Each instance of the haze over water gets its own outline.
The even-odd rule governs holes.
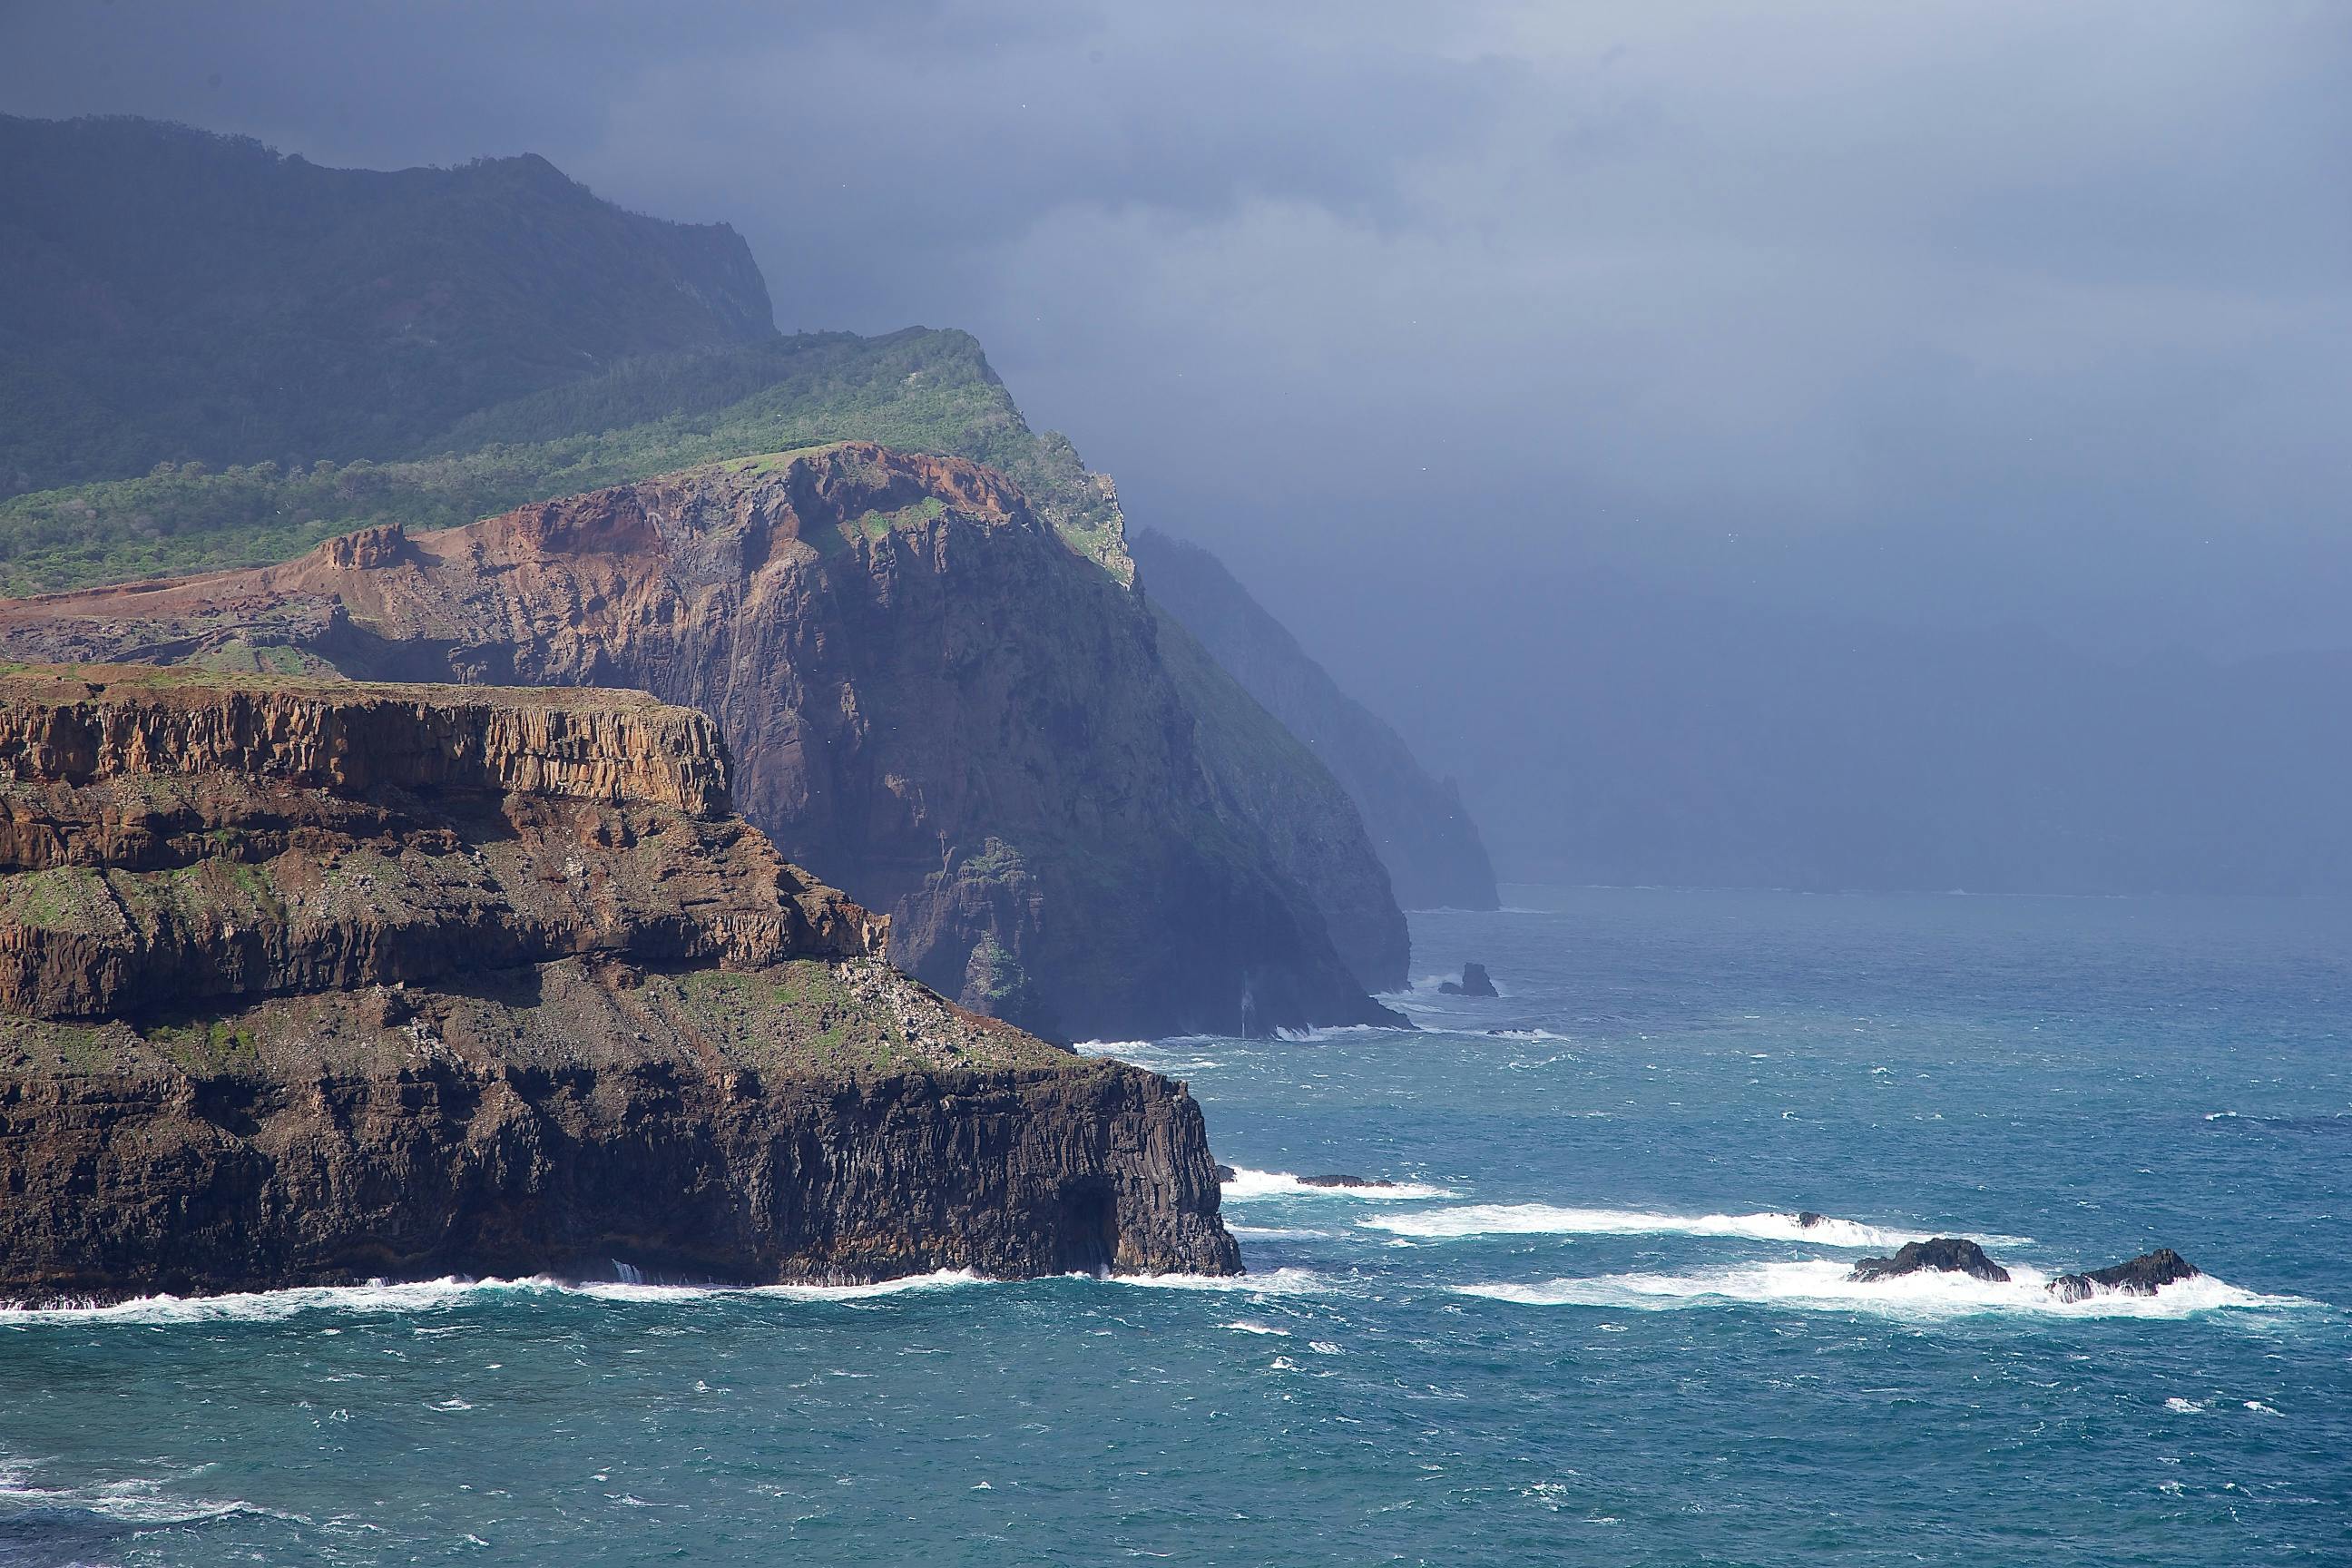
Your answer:
[[[1190,1080],[1238,1178],[1227,1202],[1252,1274],[1242,1281],[929,1280],[858,1290],[711,1291],[648,1286],[422,1285],[0,1317],[0,1563],[734,1560],[1266,1563],[2050,1561],[2075,1564],[2342,1562],[2352,1548],[2342,1457],[2352,1444],[2352,1076],[2344,1060],[2352,911],[2330,902],[1831,898],[1519,889],[1503,913],[1415,915],[1420,972],[1483,958],[1507,994],[1495,1002],[1407,997],[1424,1030],[1266,1042],[1194,1038],[1118,1049]],[[2019,1277],[2009,1288],[1938,1279],[1872,1289],[1843,1282],[1853,1258],[1924,1234],[1972,1234]],[[2210,1274],[2157,1296],[2053,1305],[2039,1279],[2170,1244]],[[1301,1189],[1294,1177],[1333,1170],[1406,1183],[1380,1197]]]

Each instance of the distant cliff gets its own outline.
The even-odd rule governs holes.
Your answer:
[[[387,528],[345,537],[283,567],[0,604],[0,646],[42,658],[135,658],[230,667],[330,668],[365,678],[639,687],[718,718],[735,751],[743,810],[790,853],[893,914],[898,963],[969,1006],[1065,1036],[1113,1037],[1391,1020],[1334,949],[1310,888],[1282,868],[1316,845],[1273,841],[1218,784],[1199,725],[1160,657],[1158,625],[1134,593],[1076,552],[1002,478],[970,463],[846,445],[726,464],[524,509],[465,528],[415,537]]]
[[[60,487],[0,500],[0,592],[18,594],[285,562],[337,535],[399,529],[415,538],[522,507],[736,458],[846,439],[971,459],[1003,474],[1068,552],[1121,589],[1134,582],[1116,489],[1056,434],[1032,431],[971,336],[951,331],[774,337],[762,286],[731,232],[667,225],[612,210],[536,158],[392,174],[320,170],[248,142],[141,121],[0,121],[0,148],[23,154],[1,173],[0,271],[0,398],[26,417],[0,423],[0,468],[11,439],[67,442],[74,463],[22,462]],[[1403,981],[1405,925],[1357,812],[1318,760],[1252,701],[1181,629],[1129,607],[1105,611],[1157,651],[1151,705],[1174,689],[1190,735],[1175,742],[1217,826],[1152,874],[1161,887],[1194,859],[1245,866],[1246,908],[1282,910],[1234,933],[1278,955],[1266,973],[1220,960],[1191,982],[1225,998],[1232,1026],[1340,1017],[1328,976],[1299,984],[1286,945],[1331,945],[1363,993]],[[936,918],[902,910],[902,951],[942,953],[967,931],[988,930],[967,998],[1049,1026],[1022,959],[1020,894],[964,888]],[[956,840],[981,871],[1002,863],[988,843],[1081,842],[1096,830],[1078,820],[996,833],[989,803],[971,796]],[[152,331],[91,324],[131,297],[177,301]],[[1077,795],[1023,786],[999,795],[1018,812],[1041,797],[1095,811]],[[1105,940],[1177,962],[1195,938],[1163,951],[1137,926]],[[1029,609],[1044,615],[1069,574],[1057,557]],[[1103,888],[1059,899],[1104,915],[1119,902]],[[420,310],[394,309],[388,340],[371,311],[422,290]],[[901,716],[870,707],[859,718],[889,730]],[[1116,775],[1130,763],[1114,756],[1086,762]],[[1136,1017],[1192,1016],[1151,1002]],[[151,445],[182,425],[208,435]],[[183,642],[214,658],[224,637]]]
[[[1148,597],[1185,626],[1248,693],[1312,751],[1355,803],[1399,899],[1408,907],[1496,908],[1498,902],[1494,870],[1479,835],[1452,782],[1432,779],[1396,731],[1346,693],[1212,553],[1157,532],[1142,531],[1129,539]]]
[[[17,666],[0,675],[0,1300],[61,1300],[461,1274],[612,1276],[621,1268],[717,1281],[860,1280],[957,1266],[994,1273],[1236,1268],[1199,1111],[1177,1084],[1119,1064],[1082,1058],[954,1007],[878,962],[884,924],[789,864],[730,812],[725,752],[709,719],[633,694],[366,686],[171,670]]]
[[[0,495],[142,474],[159,462],[295,463],[396,456],[463,415],[593,374],[627,356],[764,341],[775,336],[765,284],[742,239],[724,226],[682,226],[616,209],[534,155],[396,172],[327,169],[246,140],[124,117],[47,121],[0,116]]]

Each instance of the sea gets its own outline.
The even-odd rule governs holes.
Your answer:
[[[1971,1564],[2352,1564],[2352,904],[2315,900],[1842,896],[1512,887],[1502,911],[1413,914],[1416,988],[1391,999],[1420,1026],[1269,1040],[1193,1038],[1090,1046],[1186,1079],[1205,1109],[1246,1278],[995,1282],[947,1275],[846,1290],[447,1281],[0,1315],[0,1564],[420,1563]],[[1928,1235],[1974,1237],[2013,1278],[1850,1282],[1853,1261]],[[2205,1272],[2155,1294],[2058,1302],[2046,1279],[2173,1247]],[[1498,998],[1444,997],[1434,984],[1467,959],[1489,967]],[[1369,1190],[1303,1184],[1325,1173],[1392,1182]]]

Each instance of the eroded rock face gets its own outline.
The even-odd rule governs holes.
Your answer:
[[[1226,810],[1195,749],[1195,723],[1159,661],[1152,615],[1131,593],[1069,550],[1003,479],[971,464],[850,444],[776,458],[749,459],[521,510],[462,529],[413,538],[354,535],[283,566],[0,605],[0,644],[29,657],[289,663],[367,678],[638,688],[714,716],[729,737],[740,809],[794,860],[822,868],[893,919],[901,966],[972,1006],[1076,1038],[1402,1020],[1370,1001],[1337,954],[1314,904],[1256,829]]]
[[[2011,1279],[2008,1271],[1990,1259],[1977,1243],[1963,1238],[1936,1237],[1906,1244],[1891,1257],[1867,1258],[1857,1261],[1848,1277],[1855,1282],[1873,1282],[1923,1272],[1958,1272],[1988,1283],[2007,1283]]]
[[[792,866],[731,814],[717,728],[704,716],[628,693],[592,699],[527,691],[172,679],[151,670],[90,670],[76,676],[0,679],[0,1010],[47,1018],[98,1018],[234,997],[414,982],[595,952],[751,968],[793,956],[880,956],[884,924]]]
[[[887,924],[795,868],[730,810],[726,754],[709,719],[633,694],[372,687],[90,668],[0,674],[0,1300],[55,1300],[460,1274],[653,1274],[730,1281],[856,1280],[953,1267],[1010,1276],[1078,1269],[1234,1271],[1239,1255],[1217,1219],[1217,1182],[1199,1110],[1181,1086],[1121,1064],[1085,1058],[955,1006],[880,962]]]

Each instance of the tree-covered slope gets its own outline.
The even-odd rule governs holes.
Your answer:
[[[281,463],[396,456],[465,414],[595,373],[624,357],[770,340],[775,333],[765,284],[742,239],[725,226],[679,226],[617,209],[534,155],[392,172],[323,168],[247,140],[121,116],[53,122],[0,116],[0,495],[144,472],[158,462]]]

